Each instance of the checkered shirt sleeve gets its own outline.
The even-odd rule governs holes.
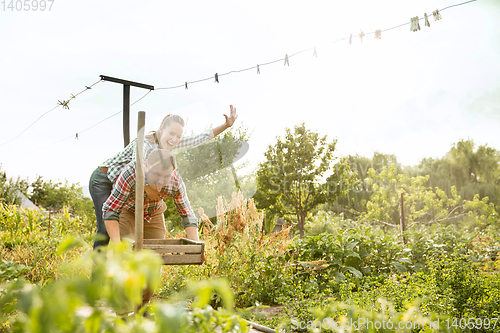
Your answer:
[[[114,156],[102,163],[100,166],[108,168],[107,175],[112,182],[115,182],[121,172],[127,164],[131,163],[135,164],[136,158],[136,149],[137,141],[135,140]],[[202,133],[197,135],[188,136],[182,137],[178,145],[173,149],[191,148],[199,145],[212,139],[209,134],[210,134],[211,128]],[[151,151],[160,148],[157,142],[153,143],[146,140],[145,139],[143,149],[143,157],[146,161]]]
[[[198,135],[186,136],[181,137],[181,139],[179,143],[174,149],[192,148],[197,146],[212,139],[213,139],[210,135],[211,129],[209,129]]]
[[[177,211],[182,218],[181,223],[184,228],[191,226],[198,226],[198,221],[191,207],[187,194],[186,190],[185,185],[180,175],[177,171],[174,171],[171,179],[167,186],[163,187],[161,193],[162,197],[172,197]]]
[[[119,221],[119,214],[123,208],[130,208],[129,200],[133,197],[134,201],[135,201],[135,170],[129,167],[126,167],[119,176],[113,187],[111,194],[103,205],[102,209],[103,213],[103,220],[114,220]],[[135,207],[135,202],[134,203],[134,209]]]
[[[173,172],[170,182],[162,188],[159,198],[153,200],[145,196],[144,211],[144,219],[149,223],[151,220],[151,215],[161,207],[161,201],[165,198],[172,197],[174,201],[177,211],[181,217],[181,222],[184,228],[191,226],[197,226],[198,222],[187,196],[185,186],[182,179],[176,170]],[[114,220],[119,221],[119,214],[123,208],[135,213],[135,169],[129,164],[122,172],[115,183],[111,194],[103,206],[103,220]]]

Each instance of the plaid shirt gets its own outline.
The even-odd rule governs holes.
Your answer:
[[[177,211],[182,218],[181,222],[184,228],[191,226],[197,226],[198,221],[191,207],[186,193],[186,189],[182,179],[178,172],[174,171],[168,184],[162,188],[157,199],[152,200],[145,195],[144,206],[144,219],[149,223],[151,220],[151,215],[160,208],[163,198],[172,197],[174,201]],[[136,177],[135,168],[129,163],[120,174],[113,187],[112,193],[104,204],[102,209],[104,220],[114,220],[119,221],[119,214],[123,208],[135,213]]]
[[[102,163],[99,167],[108,167],[107,175],[110,181],[115,182],[121,172],[125,167],[125,166],[131,162],[135,165],[136,157],[136,150],[137,140],[134,140],[121,151],[111,158]],[[212,139],[209,134],[211,130],[211,129],[197,135],[182,137],[178,145],[171,150],[177,149],[188,148],[195,147],[207,141]],[[152,150],[160,148],[157,142],[152,143],[145,139],[143,149],[143,157],[145,162]]]

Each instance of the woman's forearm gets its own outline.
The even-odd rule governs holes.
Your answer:
[[[210,134],[209,134],[212,139],[224,131],[228,128],[231,127],[224,124],[221,125],[216,127],[211,130]]]

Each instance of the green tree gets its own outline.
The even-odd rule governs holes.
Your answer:
[[[302,238],[304,234],[304,222],[307,215],[313,209],[327,200],[334,200],[337,196],[345,194],[349,186],[348,175],[349,167],[343,159],[332,168],[334,160],[333,154],[337,140],[328,142],[326,136],[322,137],[318,134],[307,129],[303,123],[292,130],[287,129],[284,139],[279,138],[274,146],[269,146],[265,153],[266,161],[260,164],[257,171],[257,191],[254,197],[258,208],[264,209],[274,216],[293,214],[296,218]],[[326,176],[327,172],[331,172],[330,176]]]
[[[81,187],[77,184],[68,184],[67,180],[64,183],[60,182],[44,181],[41,175],[31,185],[32,190],[30,198],[35,204],[51,210],[59,210],[66,206],[71,207],[74,214],[85,215],[88,217],[93,217],[93,204],[90,198],[84,197]]]
[[[391,165],[395,165],[395,170],[397,174],[403,173],[403,167],[399,164],[395,155],[385,154],[379,152],[375,152],[372,158],[363,157],[358,155],[350,155],[345,158],[349,167],[349,176],[351,185],[345,195],[336,197],[334,201],[329,201],[322,206],[321,210],[326,211],[330,211],[338,214],[341,213],[348,218],[358,218],[361,213],[366,211],[366,204],[369,200],[372,194],[370,187],[367,181],[370,177],[368,171],[372,169],[378,174]]]
[[[16,179],[7,176],[6,172],[0,170],[0,202],[8,204],[17,204],[17,205],[21,204],[21,199],[16,193],[16,191],[20,191],[22,193],[26,195],[28,190],[29,184],[27,180],[22,179],[19,177]]]
[[[364,219],[398,227],[400,222],[401,194],[403,194],[405,219],[409,228],[418,224],[427,225],[435,223],[454,224],[461,222],[470,227],[479,227],[483,228],[497,220],[497,214],[493,204],[488,202],[488,198],[480,199],[478,194],[470,200],[462,199],[453,185],[449,190],[450,195],[440,188],[432,188],[424,185],[428,182],[429,176],[423,176],[409,177],[404,174],[397,174],[394,165],[389,168],[385,168],[378,174],[372,169],[367,173],[371,176],[367,180],[372,189],[373,193],[366,206],[368,210],[360,215]]]
[[[472,140],[461,140],[452,146],[449,152],[442,158],[434,159],[430,158],[424,159],[416,167],[408,168],[405,172],[410,176],[430,176],[426,185],[433,188],[438,187],[443,190],[449,195],[451,187],[455,186],[459,195],[463,198],[471,201],[477,193],[481,199],[487,197],[492,202],[499,206],[500,202],[500,156],[498,151],[486,145],[476,146]]]

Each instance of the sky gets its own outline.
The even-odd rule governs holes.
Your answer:
[[[169,113],[179,114],[188,121],[184,133],[197,133],[222,123],[232,104],[239,114],[235,126],[245,126],[251,133],[248,152],[239,163],[247,162],[251,171],[264,159],[264,153],[286,130],[304,122],[308,128],[337,141],[337,156],[358,155],[370,157],[376,152],[394,154],[403,165],[416,165],[422,158],[443,156],[455,142],[468,139],[500,150],[500,19],[500,0],[480,0],[441,11],[442,20],[433,20],[432,11],[464,2],[453,0],[402,1],[398,0],[304,1],[221,1],[99,1],[93,0],[47,1],[46,11],[20,9],[21,2],[12,8],[7,0],[0,4],[0,167],[10,177],[67,181],[85,186],[96,166],[123,148],[122,112],[123,89],[120,84],[99,80],[102,75],[153,85],[154,91],[131,87],[131,102],[139,101],[131,107],[130,137],[135,138],[137,131],[137,111],[146,111],[146,132],[157,129],[162,118]],[[410,32],[410,18],[428,13],[430,28],[420,19],[420,31]],[[69,109],[58,106],[58,101],[70,100],[71,94],[78,95],[69,102]],[[375,39],[373,31],[382,29],[381,39]],[[219,83],[215,82],[214,75],[249,69],[219,76]],[[210,78],[185,87],[184,83]],[[345,40],[352,34],[352,45]],[[289,58],[285,65],[284,58],[302,50]],[[259,64],[260,75],[254,67]]]

